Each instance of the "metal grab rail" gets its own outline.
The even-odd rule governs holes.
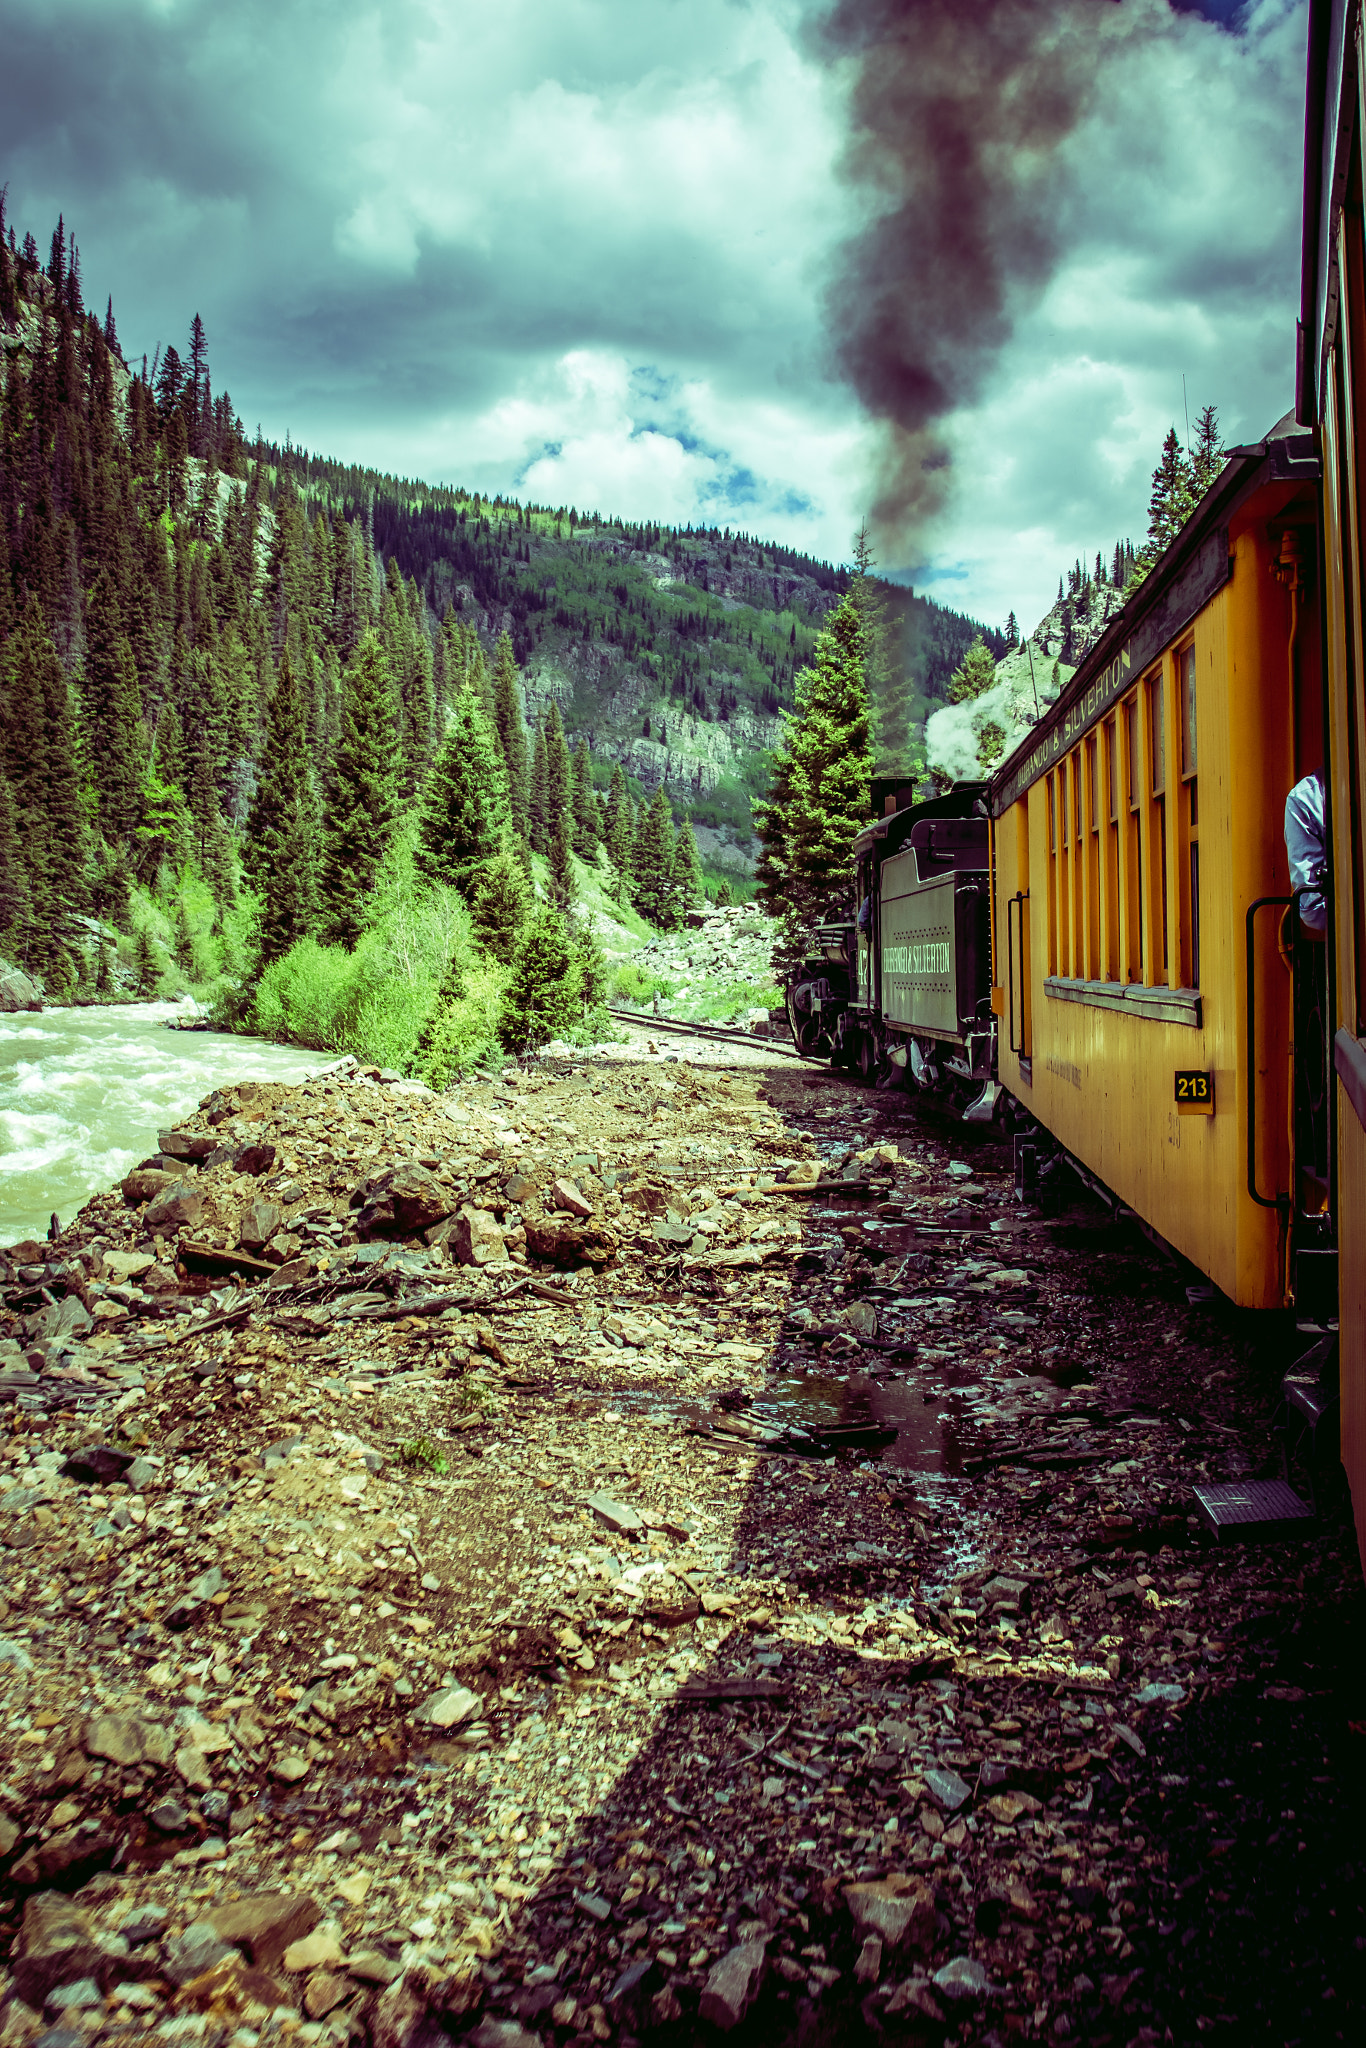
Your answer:
[[[1292,1198],[1289,1193],[1266,1197],[1259,1192],[1256,1183],[1256,1100],[1257,1090],[1256,1045],[1255,919],[1258,910],[1273,906],[1283,909],[1293,905],[1297,910],[1300,897],[1308,893],[1321,893],[1300,888],[1288,896],[1268,896],[1257,899],[1250,905],[1246,914],[1247,990],[1247,1191],[1255,1203],[1285,1215],[1291,1211]],[[1292,968],[1292,1005],[1293,1001],[1293,972]]]
[[[1006,902],[1008,1045],[1012,1054],[1026,1056],[1024,1021],[1025,993],[1023,980],[1024,962],[1024,904],[1028,899],[1029,891],[1018,892]],[[1011,911],[1019,905],[1021,984],[1021,1024],[1019,1045],[1015,1043],[1013,923]]]

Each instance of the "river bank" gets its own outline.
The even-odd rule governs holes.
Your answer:
[[[65,1224],[84,1201],[156,1150],[158,1128],[190,1111],[208,1090],[230,1079],[299,1080],[325,1063],[326,1055],[245,1037],[165,1029],[196,1012],[187,1002],[57,1007],[0,1016],[0,1242],[45,1236],[54,1211]]]

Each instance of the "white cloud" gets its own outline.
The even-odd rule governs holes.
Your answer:
[[[311,1],[0,0],[0,100],[13,219],[45,238],[60,207],[77,227],[92,301],[112,290],[124,345],[141,353],[205,316],[216,383],[227,384],[249,426],[386,469],[670,521],[729,523],[842,559],[868,498],[875,438],[849,394],[828,381],[821,291],[835,248],[864,203],[839,180],[847,67],[822,65],[800,37],[808,0],[385,0]],[[1255,434],[1289,402],[1303,59],[1303,0],[1262,0],[1236,38],[1154,0],[1123,0],[1156,31],[1102,64],[1091,116],[1070,143],[1061,222],[1066,257],[1038,304],[1024,310],[978,402],[948,423],[958,485],[913,580],[988,619],[1041,612],[1066,561],[1143,530],[1150,467],[1187,375],[1192,405],[1213,398],[1233,435]]]

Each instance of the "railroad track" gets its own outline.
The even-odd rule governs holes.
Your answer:
[[[616,1006],[607,1006],[612,1017],[654,1032],[681,1034],[746,1044],[751,1049],[769,1049],[781,1055],[799,1060],[803,1058],[793,1045],[759,1037],[745,1031],[721,1026],[662,1019],[648,1012],[639,1012]]]

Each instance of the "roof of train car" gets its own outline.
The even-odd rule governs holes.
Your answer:
[[[1320,467],[1314,436],[1289,413],[1259,442],[1232,449],[1220,475],[1131,598],[1114,617],[1054,703],[990,780],[989,803],[992,816],[1001,817],[1019,797],[1112,708],[1155,656],[1172,643],[1229,578],[1228,520],[1241,500],[1263,484],[1275,480],[1316,481]]]

